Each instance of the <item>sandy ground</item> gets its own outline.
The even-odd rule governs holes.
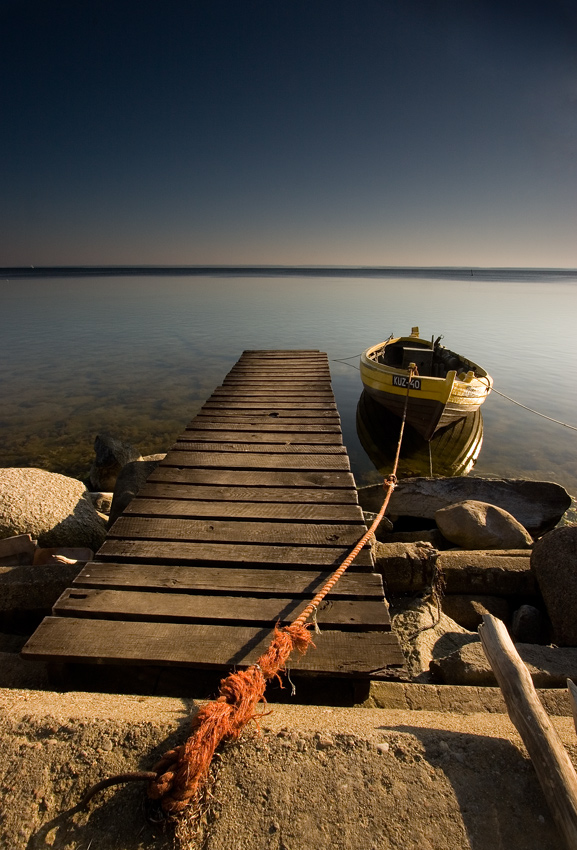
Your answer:
[[[277,704],[263,722],[263,734],[246,733],[240,743],[226,747],[221,759],[207,828],[198,845],[208,850],[346,850],[387,850],[394,847],[404,850],[500,850],[558,850],[564,845],[552,822],[534,770],[512,724],[505,715],[487,712],[470,714],[379,708],[334,708]],[[84,812],[74,809],[87,786],[113,773],[151,768],[160,753],[185,739],[194,702],[180,699],[76,693],[61,693],[0,689],[0,847],[12,850],[47,848],[85,850],[133,850],[172,847],[172,833],[150,825],[144,815],[144,786],[134,784],[106,790]],[[575,763],[577,738],[570,716],[552,718]]]

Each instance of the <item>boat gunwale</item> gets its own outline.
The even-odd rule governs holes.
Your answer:
[[[483,387],[487,396],[492,388],[493,382],[491,376],[478,364],[445,347],[445,351],[471,367],[470,371],[476,372],[474,376],[470,381],[459,380],[457,370],[449,370],[444,377],[437,377],[426,375],[419,375],[420,381],[430,382],[432,386],[450,383],[454,386],[460,385],[464,388]],[[389,345],[400,342],[420,343],[422,348],[432,350],[433,343],[418,337],[402,337],[390,338],[366,349],[361,355],[361,366],[374,369],[383,374],[405,376],[409,375],[409,370],[380,363],[376,359]]]

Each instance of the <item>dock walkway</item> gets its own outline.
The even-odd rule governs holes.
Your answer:
[[[365,531],[333,396],[326,354],[315,351],[245,351],[222,384],[218,387],[111,529],[103,546],[63,594],[23,649],[23,657],[61,663],[147,665],[221,669],[251,665],[267,647],[273,625],[294,619]],[[305,657],[291,659],[291,669],[319,675],[362,677],[387,677],[404,665],[399,643],[391,628],[380,576],[374,573],[370,548],[365,548],[318,610],[318,623],[322,631]]]

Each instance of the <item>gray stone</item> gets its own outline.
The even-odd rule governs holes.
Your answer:
[[[499,507],[484,502],[473,500],[465,500],[435,511],[435,520],[441,532],[445,538],[461,548],[472,550],[479,549],[519,549],[531,547],[532,539],[525,529],[510,513]]]
[[[530,552],[525,549],[517,550],[447,551],[439,554],[436,564],[445,580],[447,594],[476,594],[499,596],[518,596],[533,597],[538,594],[535,578],[530,565]]]
[[[577,646],[577,525],[556,529],[544,536],[535,544],[531,556],[531,567],[536,577],[553,629],[555,643],[565,646]]]
[[[393,531],[389,533],[384,532],[379,536],[377,533],[377,539],[385,543],[404,543],[429,544],[436,549],[443,549],[447,547],[447,542],[443,537],[440,531],[436,528],[427,530],[398,532]]]
[[[437,510],[455,503],[471,499],[481,501],[501,507],[515,517],[533,537],[537,537],[554,528],[571,505],[571,498],[564,488],[555,483],[514,479],[487,479],[475,477],[437,478],[420,477],[400,480],[391,497],[388,513],[392,515],[432,518]],[[382,502],[382,485],[372,485],[358,489],[359,503],[364,510],[378,510]]]
[[[0,613],[4,615],[8,614],[15,615],[26,612],[44,612],[48,615],[52,607],[60,595],[72,582],[79,572],[78,564],[67,564],[59,562],[54,562],[48,565],[40,566],[26,566],[0,567]]]
[[[532,678],[535,687],[548,688],[565,687],[567,678],[575,679],[577,675],[577,648],[564,648],[526,644],[517,644],[516,648],[521,658],[526,665]],[[480,642],[471,642],[446,657],[432,659],[430,669],[435,680],[454,685],[473,685],[494,686],[497,682]]]
[[[431,583],[434,572],[434,566],[438,553],[429,543],[379,543],[373,544],[373,552],[376,570],[382,575],[386,591],[394,593],[405,593],[420,592]]]
[[[94,508],[84,486],[80,481],[58,474],[32,468],[0,468],[0,537],[30,533],[42,547],[62,546],[87,547],[96,551],[104,541],[106,533],[105,527]]]
[[[521,643],[540,644],[544,643],[549,637],[546,619],[542,611],[532,605],[523,604],[513,614],[510,631],[514,640]]]
[[[94,490],[103,491],[113,491],[119,472],[128,463],[140,459],[140,453],[130,444],[105,432],[96,436],[94,446],[96,456],[89,473],[89,480]]]
[[[158,454],[127,463],[123,468],[118,476],[114,489],[111,508],[110,507],[109,528],[114,523],[126,508],[130,502],[137,494],[151,474],[165,456],[164,454]]]
[[[430,586],[434,575],[435,565],[444,577],[447,594],[465,594],[499,596],[516,596],[533,597],[538,593],[535,578],[530,566],[530,554],[528,550],[446,551],[440,553],[428,544],[394,543],[376,543],[372,547],[376,570],[382,575],[388,593],[418,593]]]
[[[109,514],[111,506],[113,494],[112,492],[91,492],[89,496],[96,510],[101,514]]]
[[[443,612],[464,628],[475,631],[481,623],[483,615],[490,613],[507,623],[510,613],[510,606],[506,599],[501,597],[481,595],[477,596],[461,594],[445,595],[442,601]]]
[[[478,640],[478,635],[465,629],[441,612],[431,598],[420,599],[396,599],[391,604],[392,626],[401,644],[409,672],[413,680],[426,682],[430,679],[429,666],[433,658],[446,656],[467,642]]]
[[[33,541],[30,534],[22,534],[0,539],[0,565],[8,565],[31,564],[33,561],[37,543]]]

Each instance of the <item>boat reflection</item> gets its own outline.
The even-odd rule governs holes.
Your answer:
[[[483,439],[483,420],[481,412],[479,408],[475,413],[459,420],[436,432],[428,443],[412,426],[405,426],[397,477],[432,476],[454,477],[467,474],[474,466],[481,450]],[[356,426],[359,439],[366,453],[379,472],[384,475],[389,474],[393,466],[400,431],[401,419],[384,408],[363,391],[357,406]]]

